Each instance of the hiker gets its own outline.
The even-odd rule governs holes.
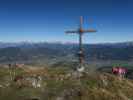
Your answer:
[[[16,73],[15,70],[15,66],[14,68],[13,64],[8,64],[10,75],[11,80],[13,80],[14,77]]]
[[[112,73],[121,77],[124,77],[127,72],[127,69],[126,68],[118,67],[113,67],[112,69]]]

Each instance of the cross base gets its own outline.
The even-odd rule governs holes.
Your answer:
[[[84,66],[81,66],[77,68],[77,71],[80,72],[84,72],[85,68]]]

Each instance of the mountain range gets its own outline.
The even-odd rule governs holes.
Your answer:
[[[28,63],[39,62],[47,63],[51,63],[59,61],[77,61],[78,44],[70,43],[50,43],[46,42],[36,43],[30,43],[26,42],[18,43],[6,43],[0,42],[0,63],[20,62]],[[94,44],[85,44],[83,45],[84,49],[86,62],[92,61],[126,61],[131,62],[133,59],[133,42],[125,42],[121,43],[112,43]]]

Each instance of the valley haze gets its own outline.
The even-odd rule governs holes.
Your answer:
[[[61,62],[78,62],[77,55],[78,48],[78,44],[76,43],[71,43],[65,42],[67,43],[58,42],[52,43],[54,42],[40,42],[36,43],[32,42],[28,42],[10,43],[0,42],[0,63],[13,63],[18,62],[18,63],[22,62],[28,64],[32,64],[36,63],[41,64],[47,64],[49,65]],[[88,64],[97,66],[116,65],[123,64],[132,65],[133,55],[133,42],[131,41],[129,42],[111,43],[107,43],[89,44],[84,44],[85,59]]]

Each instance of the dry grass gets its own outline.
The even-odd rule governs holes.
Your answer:
[[[7,82],[11,84],[9,86],[1,87],[0,88],[0,100],[29,100],[29,98],[36,97],[40,99],[38,100],[133,100],[133,82],[132,80],[124,79],[120,79],[120,78],[110,74],[94,72],[90,74],[88,73],[83,73],[79,78],[78,73],[72,73],[72,71],[68,69],[59,67],[61,68],[55,67],[57,68],[35,68],[29,67],[31,68],[26,68],[20,71],[18,70],[17,74],[21,74],[25,77],[28,77],[34,75],[40,75],[42,78],[42,84],[40,88],[35,88],[27,86],[21,88],[17,88],[17,84],[9,80],[9,73],[6,72],[7,69],[1,69],[0,72],[1,72],[0,77],[1,77],[0,84]]]

